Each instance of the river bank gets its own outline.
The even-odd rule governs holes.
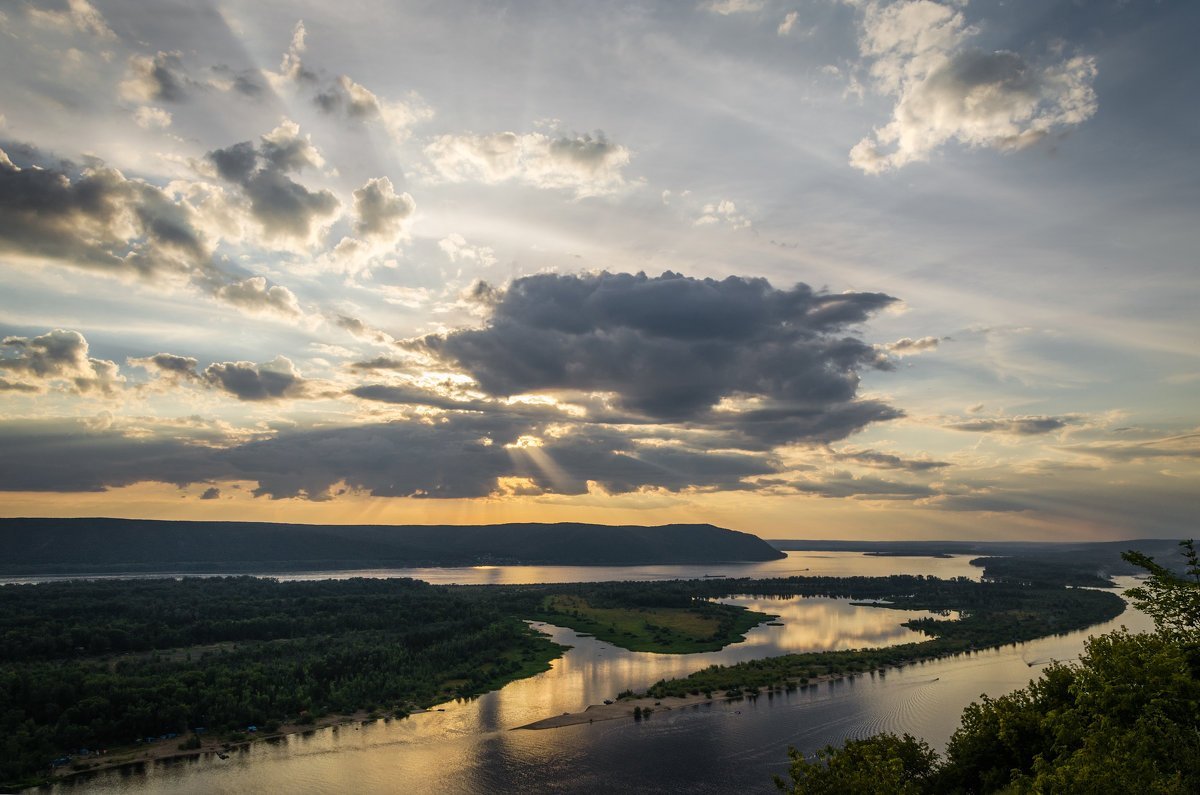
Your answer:
[[[324,729],[338,730],[345,726],[357,729],[359,725],[382,721],[403,720],[405,716],[383,716],[363,710],[348,714],[329,715],[304,723],[284,723],[273,731],[260,730],[246,735],[245,739],[233,740],[217,735],[194,735],[200,738],[200,747],[186,749],[180,748],[181,742],[193,735],[181,736],[91,753],[86,756],[72,758],[72,762],[54,768],[47,778],[51,782],[126,767],[133,767],[150,763],[206,757],[222,760],[257,743],[270,743],[291,735],[311,734]],[[417,709],[407,714],[413,715],[436,711],[431,709]]]

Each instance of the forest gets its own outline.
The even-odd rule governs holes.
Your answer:
[[[798,795],[845,793],[917,795],[925,793],[1056,793],[1081,792],[1120,795],[1133,792],[1186,794],[1200,792],[1200,561],[1192,541],[1181,542],[1185,564],[1182,576],[1138,552],[1126,552],[1125,560],[1149,574],[1144,583],[1126,592],[1135,605],[1154,619],[1155,632],[1131,634],[1124,629],[1089,639],[1077,664],[1055,663],[1027,687],[997,698],[985,697],[967,707],[942,756],[917,737],[884,733],[824,748],[810,759],[792,748],[789,781],[775,780],[780,789]]]
[[[45,776],[52,761],[81,751],[127,746],[141,739],[177,735],[183,740],[196,730],[232,736],[253,724],[270,731],[281,723],[364,710],[396,716],[456,698],[473,696],[544,669],[563,649],[529,628],[523,619],[538,619],[592,633],[625,648],[669,652],[721,647],[740,639],[748,629],[768,617],[708,600],[734,594],[843,596],[887,600],[896,607],[959,612],[961,621],[923,619],[912,626],[935,637],[920,649],[816,655],[768,675],[753,667],[721,669],[721,683],[689,681],[677,687],[751,687],[816,667],[861,667],[899,661],[906,653],[927,656],[1015,641],[1089,625],[1118,615],[1124,604],[1114,594],[1056,587],[919,577],[744,579],[508,586],[435,586],[408,579],[357,579],[291,582],[245,577],[72,581],[0,586],[0,784],[29,783]],[[661,682],[656,693],[673,687]]]

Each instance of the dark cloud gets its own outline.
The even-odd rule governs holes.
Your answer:
[[[844,331],[897,300],[879,293],[824,294],[800,284],[789,290],[776,290],[764,279],[699,280],[668,272],[659,277],[607,273],[580,275],[544,274],[518,279],[494,302],[487,327],[427,336],[407,344],[468,372],[484,391],[496,397],[535,392],[611,392],[617,408],[655,420],[741,428],[749,435],[786,441],[838,439],[872,421],[896,417],[899,412],[879,402],[855,401],[860,369],[891,367],[875,349]],[[716,410],[722,399],[749,399],[755,402],[741,410]]]
[[[0,341],[0,370],[20,376],[22,381],[6,382],[8,391],[39,391],[47,385],[54,383],[65,384],[73,392],[113,395],[124,381],[115,362],[90,357],[88,341],[77,331],[55,329],[34,338],[11,336]]]
[[[895,482],[873,477],[854,477],[846,473],[836,473],[820,480],[799,481],[788,484],[797,491],[832,498],[848,498],[868,500],[913,500],[933,497],[937,492],[927,485]]]
[[[0,392],[6,391],[15,392],[36,393],[41,391],[36,385],[20,382],[15,382],[0,378]]]
[[[287,120],[277,128],[261,138],[257,148],[252,142],[243,142],[209,152],[207,156],[221,178],[240,187],[250,203],[250,214],[260,225],[268,237],[308,238],[319,220],[334,214],[340,203],[329,190],[311,191],[288,176],[305,169],[323,166],[323,160],[308,138],[300,134],[298,125]]]
[[[1000,433],[1023,436],[1047,434],[1062,429],[1075,420],[1071,417],[1033,416],[970,420],[950,424],[945,427],[955,430],[985,433]]]
[[[24,155],[36,163],[19,167],[0,149],[0,253],[57,260],[74,266],[152,277],[166,273],[211,275],[213,268],[191,209],[175,201],[158,188],[137,180],[129,180],[120,172],[93,160],[73,177],[68,164],[46,165],[35,162],[41,156],[26,146]]]
[[[0,448],[6,452],[0,458],[0,488],[9,491],[93,492],[148,481],[172,483],[181,486],[202,480],[198,473],[218,470],[213,448],[191,445],[172,439],[126,435],[114,430],[91,430],[84,421],[59,419],[45,421],[0,423]]]
[[[221,494],[220,489],[216,487],[209,487],[201,494],[200,499],[203,500],[212,500],[219,499]]]
[[[198,360],[192,357],[187,357],[166,353],[159,353],[145,357],[134,357],[127,360],[130,365],[140,367],[157,376],[175,381],[188,380],[194,380],[199,378],[197,371]]]
[[[1072,452],[1116,462],[1137,462],[1158,459],[1200,459],[1200,432],[1170,436],[1117,442],[1096,442],[1087,444],[1064,446],[1062,449]]]
[[[424,405],[449,410],[496,410],[498,405],[488,402],[456,399],[412,386],[372,384],[356,387],[350,390],[349,394],[362,399],[401,405]]]
[[[934,499],[930,504],[940,510],[951,511],[971,511],[1003,513],[1023,512],[1033,510],[1034,506],[1030,505],[1020,497],[997,493],[983,492],[975,493],[941,495]]]
[[[387,370],[403,370],[411,368],[411,362],[393,357],[379,356],[372,359],[354,362],[349,365],[350,369],[364,371]]]
[[[343,110],[351,118],[367,120],[380,117],[382,109],[379,99],[376,95],[347,76],[343,75],[334,80],[327,88],[317,93],[313,100],[319,109],[327,113],[335,113]]]
[[[134,55],[129,58],[127,77],[121,84],[122,94],[128,99],[141,102],[163,101],[168,102],[179,102],[185,99],[190,88],[196,85],[188,76],[181,60],[181,53],[160,51],[153,55]]]
[[[277,498],[327,499],[341,485],[377,496],[454,498],[483,497],[498,492],[501,478],[517,478],[527,493],[579,494],[588,491],[590,482],[613,494],[646,488],[679,489],[746,489],[745,478],[777,472],[779,463],[769,455],[711,451],[676,445],[634,440],[616,430],[582,427],[550,434],[545,426],[501,414],[454,413],[438,421],[409,420],[359,426],[285,432],[273,438],[219,449],[206,445],[135,435],[127,436],[112,428],[92,429],[82,422],[0,423],[0,442],[7,454],[0,459],[0,490],[93,491],[147,480],[181,485],[227,480],[257,481],[256,495]]]
[[[206,383],[222,390],[244,401],[264,401],[304,397],[309,394],[309,384],[290,360],[280,355],[270,362],[263,364],[248,362],[225,362],[209,364],[200,375]]]
[[[951,466],[950,462],[922,459],[907,459],[893,454],[883,453],[872,450],[846,451],[835,453],[833,457],[837,460],[850,462],[872,468],[904,470],[914,472],[927,471]]]
[[[257,72],[250,70],[237,70],[225,65],[212,66],[212,70],[218,77],[220,87],[229,89],[250,99],[256,99],[261,97],[265,94],[266,90]]]

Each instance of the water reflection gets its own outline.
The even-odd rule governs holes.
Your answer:
[[[436,584],[515,584],[696,579],[708,576],[770,578],[797,576],[886,576],[892,574],[924,575],[951,578],[961,576],[979,580],[983,570],[969,565],[972,555],[956,555],[945,558],[873,556],[854,552],[831,552],[811,553],[790,551],[785,558],[768,562],[697,565],[610,566],[489,566],[434,568],[378,568],[337,571],[287,572],[247,572],[256,575],[288,580],[348,579],[353,577],[388,578],[408,577]],[[122,574],[88,576],[93,579],[151,579],[172,576],[221,576],[172,573]],[[0,585],[72,579],[67,576],[41,576],[37,577],[0,577]]]
[[[661,679],[685,675],[705,667],[795,652],[891,645],[922,639],[922,635],[899,625],[907,620],[931,615],[925,611],[900,610],[851,604],[851,600],[822,597],[771,598],[743,596],[720,600],[776,616],[780,626],[760,625],[749,632],[745,641],[716,652],[681,655],[630,652],[565,628],[534,622],[534,626],[571,649],[545,672],[469,701],[452,702],[402,721],[378,722],[287,737],[274,744],[256,744],[222,761],[210,758],[144,766],[140,773],[105,773],[83,782],[90,792],[227,792],[300,787],[304,791],[339,792],[351,780],[356,790],[389,791],[396,781],[421,782],[404,788],[410,791],[536,791],[561,788],[564,781],[607,780],[603,770],[580,769],[580,756],[589,741],[574,727],[550,731],[510,731],[515,727],[560,713],[578,711],[627,689],[641,690]],[[671,730],[682,711],[656,714],[654,734],[693,731],[686,722]],[[709,724],[705,753],[728,755],[722,725]],[[689,716],[716,713],[741,720],[741,712],[722,703],[686,710]],[[602,734],[618,742],[646,731],[635,726],[632,733]]]
[[[985,693],[994,697],[1023,686],[1039,674],[1043,661],[1076,659],[1086,638],[1124,625],[1137,632],[1153,627],[1148,618],[1134,610],[1093,629],[954,658],[910,665],[902,669],[744,701],[713,703],[655,714],[643,722],[610,721],[546,731],[512,731],[511,727],[592,703],[627,687],[638,687],[709,664],[793,651],[900,643],[912,636],[898,624],[919,612],[854,606],[836,599],[765,599],[745,597],[731,601],[780,615],[784,627],[757,627],[746,642],[712,654],[675,656],[626,652],[562,628],[545,627],[555,638],[575,646],[543,675],[514,683],[474,701],[443,705],[446,711],[289,737],[275,744],[258,743],[224,761],[207,758],[112,772],[53,788],[55,792],[150,793],[229,793],[290,791],[306,793],[475,792],[772,792],[771,775],[785,773],[788,745],[810,752],[827,744],[880,731],[911,732],[942,748],[957,724],[963,706]],[[837,622],[837,632],[822,623]]]

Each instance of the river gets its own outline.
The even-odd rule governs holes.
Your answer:
[[[53,787],[54,792],[148,793],[537,792],[772,792],[772,775],[786,772],[789,745],[811,752],[825,745],[884,730],[917,734],[940,750],[955,727],[963,707],[983,693],[995,696],[1025,685],[1047,661],[1076,659],[1086,637],[1124,624],[1135,630],[1150,628],[1149,619],[1131,609],[1109,624],[1066,635],[824,684],[791,693],[656,712],[642,722],[618,720],[547,730],[513,730],[517,726],[563,712],[575,712],[627,688],[641,689],[661,678],[681,675],[714,663],[727,663],[788,652],[890,645],[918,637],[899,624],[924,612],[852,605],[847,599],[734,597],[726,601],[780,616],[781,626],[756,626],[743,642],[709,654],[673,655],[629,652],[561,627],[534,625],[570,648],[548,671],[472,700],[445,704],[432,711],[405,719],[339,727],[254,744],[223,761],[211,756],[110,771]],[[946,573],[966,561],[928,558],[860,558],[869,569],[841,570],[853,553],[821,553],[827,564],[799,566],[815,574]],[[704,573],[734,575],[733,567],[721,566]],[[787,559],[758,567],[797,562],[795,553]],[[756,571],[735,576],[770,576]]]

